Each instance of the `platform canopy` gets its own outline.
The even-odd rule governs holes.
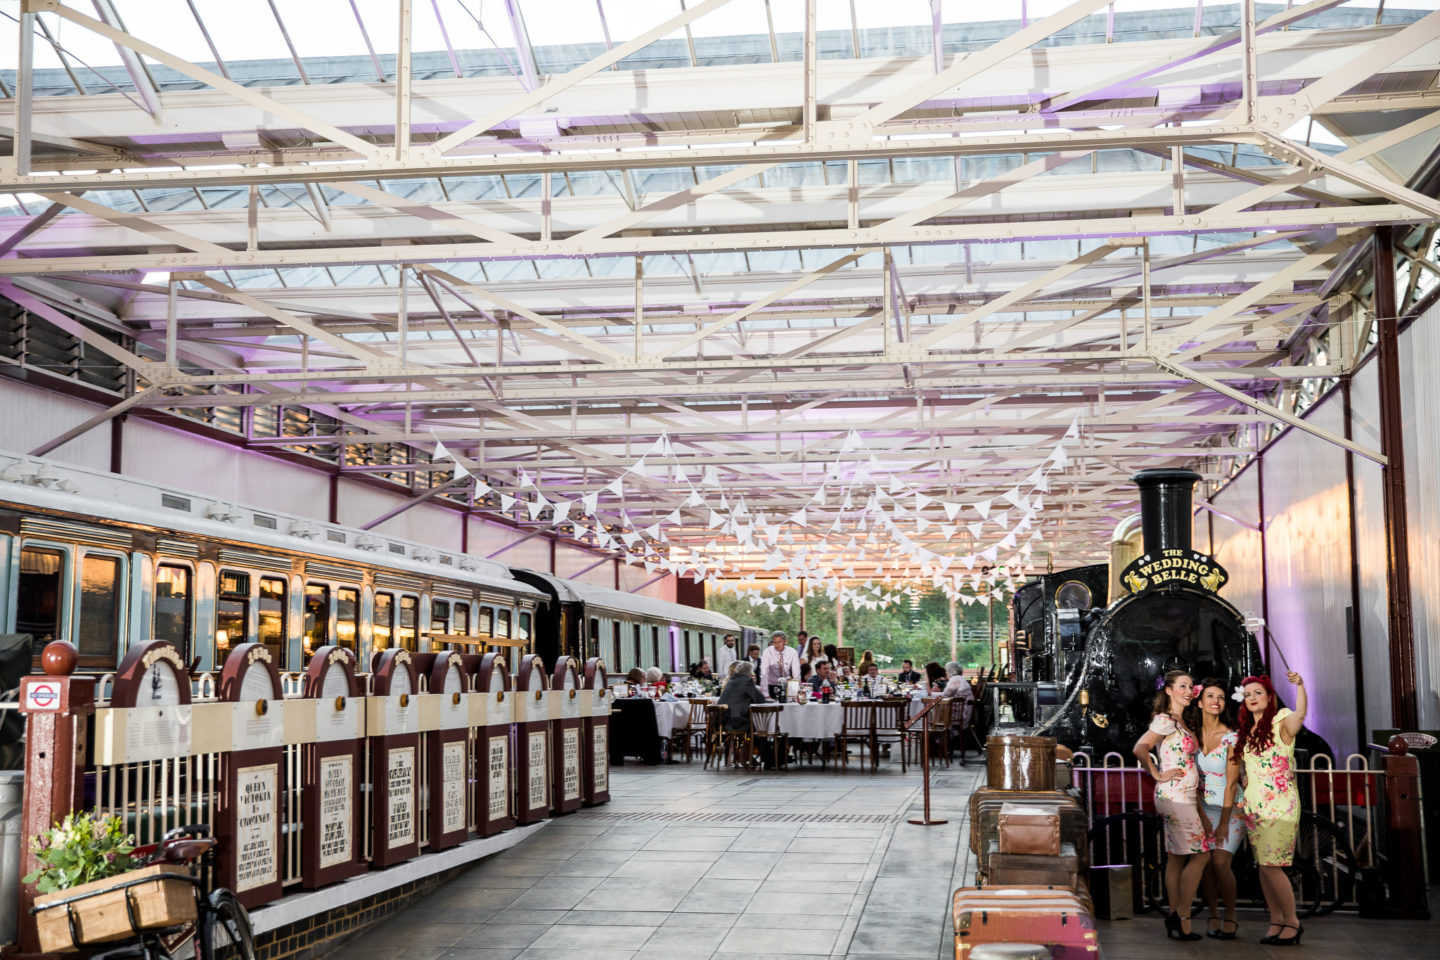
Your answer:
[[[0,131],[11,145],[0,165],[0,285],[10,358],[36,366],[36,329],[80,338],[90,366],[85,386],[115,413],[135,409],[406,486],[418,499],[457,499],[653,567],[699,576],[945,577],[993,568],[1058,567],[1102,557],[1113,526],[1137,506],[1129,475],[1146,466],[1193,466],[1212,485],[1224,479],[1365,353],[1373,330],[1366,266],[1375,227],[1389,227],[1401,252],[1401,312],[1436,285],[1435,147],[1440,141],[1440,15],[1435,0],[1265,3],[1182,0],[242,0],[5,0]],[[1363,439],[1326,438],[1374,458]]]

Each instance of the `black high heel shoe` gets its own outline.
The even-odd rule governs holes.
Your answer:
[[[1235,940],[1238,935],[1238,922],[1234,920],[1222,920],[1222,926],[1221,930],[1211,935],[1216,939],[1221,940]],[[1224,928],[1228,924],[1236,929],[1226,932]]]
[[[1269,940],[1269,945],[1284,947],[1299,946],[1303,933],[1303,926],[1294,926],[1286,924],[1281,924],[1281,930],[1287,929],[1296,929],[1296,935],[1286,938],[1277,935]]]
[[[1167,917],[1165,922],[1167,937],[1184,941],[1197,941],[1203,939],[1200,934],[1192,931],[1187,933],[1183,928],[1184,921],[1190,918],[1180,918],[1177,912],[1172,911]]]
[[[1211,927],[1211,924],[1221,921],[1223,929],[1223,922],[1220,917],[1210,915],[1207,919],[1207,929],[1204,935],[1209,938],[1218,938],[1222,930]]]

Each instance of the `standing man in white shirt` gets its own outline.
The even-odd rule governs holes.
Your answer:
[[[723,644],[717,652],[715,673],[718,680],[723,685],[729,677],[729,667],[738,659],[736,650],[737,640],[735,636],[726,634],[723,639]]]
[[[783,692],[786,682],[790,679],[799,680],[799,657],[795,648],[788,647],[786,633],[777,630],[772,634],[771,643],[761,656],[761,689],[774,700],[780,699],[778,691]]]

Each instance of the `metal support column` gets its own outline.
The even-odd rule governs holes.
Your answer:
[[[1361,600],[1360,574],[1356,526],[1356,492],[1354,454],[1346,450],[1345,459],[1347,495],[1347,512],[1350,568],[1350,601],[1348,612],[1347,632],[1348,646],[1354,659],[1353,667],[1357,745],[1369,743],[1369,729],[1365,698],[1363,633],[1360,620]],[[1352,429],[1351,382],[1348,377],[1340,382],[1345,437],[1350,438]]]
[[[1388,611],[1393,725],[1403,730],[1416,728],[1418,720],[1414,634],[1409,563],[1403,432],[1398,355],[1398,322],[1395,292],[1395,256],[1390,226],[1376,227],[1373,251],[1374,300],[1373,307],[1378,333],[1376,357],[1379,384],[1380,442],[1386,461],[1382,475],[1387,554]]]

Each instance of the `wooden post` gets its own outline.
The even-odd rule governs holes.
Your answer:
[[[78,650],[68,642],[57,639],[46,646],[41,656],[45,676],[28,676],[21,679],[19,710],[26,716],[26,754],[22,817],[20,876],[35,871],[39,865],[30,848],[30,840],[84,805],[84,765],[87,748],[87,718],[94,710],[95,679],[71,676],[78,662]],[[35,897],[35,887],[21,884],[18,924],[20,950],[24,954],[40,953],[34,918],[30,913]]]
[[[1387,543],[1388,626],[1392,709],[1392,723],[1401,730],[1414,730],[1418,725],[1417,683],[1408,542],[1408,529],[1398,336],[1398,318],[1395,291],[1395,266],[1391,227],[1376,227],[1373,254],[1374,297],[1373,308],[1378,335],[1376,352],[1379,399],[1380,448],[1388,461],[1382,469],[1382,490]]]
[[[1383,758],[1387,816],[1387,886],[1390,894],[1387,916],[1399,918],[1429,919],[1425,880],[1425,848],[1423,840],[1418,759],[1407,753],[1403,740],[1395,736],[1390,743],[1390,753]]]

